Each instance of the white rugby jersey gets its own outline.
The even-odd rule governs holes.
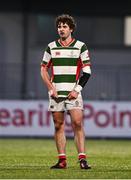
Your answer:
[[[58,97],[67,97],[69,93],[70,92],[74,89],[79,80],[80,73],[81,69],[85,72],[90,74],[91,73],[90,66],[91,65],[90,60],[89,53],[87,47],[83,42],[73,39],[72,39],[71,43],[67,46],[62,46],[62,45],[59,40],[49,43],[48,46],[45,51],[43,57],[41,64],[43,66],[48,68],[51,67],[52,69],[52,76],[51,78],[52,82],[54,85],[58,94]]]

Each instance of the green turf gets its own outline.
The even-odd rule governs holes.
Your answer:
[[[19,178],[26,179],[76,179],[103,179],[101,178],[108,179],[131,179],[131,141],[119,140],[86,140],[86,145],[89,158],[89,162],[92,166],[92,170],[81,170],[77,161],[77,154],[75,146],[73,140],[67,140],[67,148],[68,164],[68,168],[64,170],[50,170],[50,166],[56,162],[57,156],[54,140],[34,139],[0,139],[0,178],[3,179],[21,179]]]

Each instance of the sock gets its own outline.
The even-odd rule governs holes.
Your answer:
[[[58,157],[60,160],[66,160],[66,154],[59,154]]]
[[[86,154],[84,153],[79,153],[78,156],[79,161],[81,159],[86,159]]]

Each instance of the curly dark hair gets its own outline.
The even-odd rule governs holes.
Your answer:
[[[56,18],[55,25],[56,23],[56,28],[58,28],[58,25],[61,23],[65,24],[65,23],[69,25],[67,26],[71,27],[69,28],[73,30],[73,33],[75,31],[76,27],[76,23],[73,17],[67,14],[63,14],[57,17]]]

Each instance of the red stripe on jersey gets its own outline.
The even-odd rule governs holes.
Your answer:
[[[41,63],[41,66],[46,68],[50,68],[50,67],[52,63],[52,61],[50,59],[49,62],[47,64]]]
[[[54,71],[52,63],[51,65],[51,83],[53,81],[54,77]]]
[[[80,73],[82,67],[82,63],[80,58],[77,63],[77,67],[76,76],[76,81],[79,79]]]
[[[83,64],[82,67],[83,68],[87,66],[91,66],[91,64]]]
[[[46,68],[46,65],[45,64],[41,64],[42,67]]]
[[[46,66],[48,67],[46,68],[50,68],[52,64],[51,58]]]
[[[53,66],[51,58],[47,65],[48,68],[51,68],[51,83],[53,81],[54,77],[54,71]]]

